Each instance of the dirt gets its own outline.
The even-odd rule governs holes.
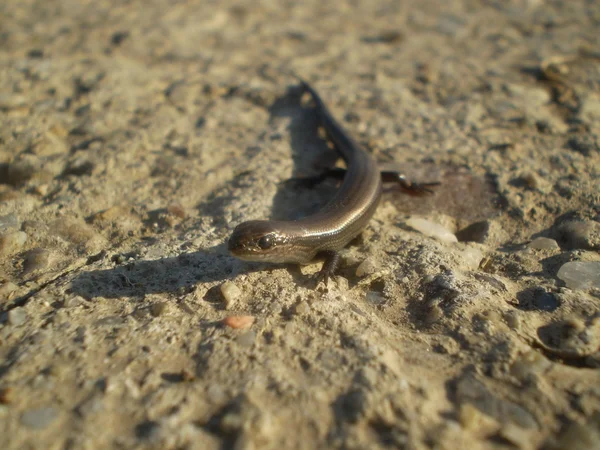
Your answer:
[[[429,449],[600,449],[600,290],[597,277],[567,287],[557,272],[568,262],[600,262],[600,3],[592,1],[299,1],[5,1],[0,9],[0,428],[4,449],[153,448],[165,449],[386,448]],[[344,251],[341,274],[326,285],[314,286],[319,263],[301,267],[243,263],[227,254],[226,238],[240,221],[261,218],[294,219],[315,211],[336,191],[335,181],[308,189],[284,182],[293,177],[308,176],[335,162],[335,153],[320,136],[314,110],[291,73],[309,80],[347,130],[385,166],[397,167],[413,180],[440,183],[432,197],[412,199],[388,185],[381,206],[363,234]]]

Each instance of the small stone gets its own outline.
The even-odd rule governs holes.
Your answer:
[[[10,325],[14,326],[18,326],[22,325],[26,322],[27,318],[27,313],[23,307],[16,307],[8,312],[8,321]]]
[[[377,380],[379,379],[379,375],[377,370],[371,367],[362,367],[357,373],[354,378],[355,382],[361,384],[370,389],[373,389],[377,387]]]
[[[600,96],[590,91],[587,95],[583,96],[580,107],[578,113],[578,117],[584,122],[591,124],[597,124],[600,120]]]
[[[17,291],[19,287],[15,284],[11,282],[6,282],[0,286],[0,301],[6,301],[11,299],[16,291]]]
[[[499,426],[496,420],[480,411],[480,410],[470,403],[464,403],[460,405],[459,416],[459,420],[463,428],[481,434],[488,434],[496,430]]]
[[[432,237],[442,242],[449,243],[453,243],[458,241],[457,237],[449,230],[438,224],[419,217],[411,217],[406,222],[407,225],[427,236]]]
[[[243,419],[239,413],[235,412],[231,412],[224,415],[221,419],[219,426],[221,432],[226,433],[236,433],[244,424]],[[244,446],[240,448],[245,448]]]
[[[581,289],[600,288],[600,261],[585,262],[579,261],[565,263],[559,270],[557,275],[559,279],[565,282],[567,287],[571,289]]]
[[[33,273],[37,271],[41,271],[47,268],[49,264],[50,256],[49,252],[41,248],[37,248],[29,251],[25,253],[23,264],[23,273],[28,274]]]
[[[174,204],[170,204],[167,208],[167,211],[171,214],[181,219],[187,218],[187,214],[185,210],[181,204],[177,203],[172,203]]]
[[[247,316],[241,315],[243,316],[229,316],[223,319],[223,323],[224,325],[234,329],[242,329],[250,327],[255,321],[255,316]]]
[[[300,301],[299,303],[295,305],[294,309],[294,313],[298,315],[303,315],[307,314],[310,310],[308,303],[304,301]]]
[[[366,293],[365,299],[366,301],[376,306],[380,305],[384,303],[385,303],[386,299],[381,293],[374,291],[370,291]]]
[[[0,256],[9,256],[20,251],[25,244],[28,238],[27,234],[21,231],[17,231],[13,232],[10,232],[0,235]]]
[[[598,448],[598,442],[600,442],[600,432],[592,423],[584,424],[574,422],[567,425],[562,429],[555,445],[551,448],[559,450],[565,449],[572,450],[589,450]]]
[[[600,249],[600,223],[587,220],[589,221],[571,221],[563,223],[557,227],[555,234],[557,238],[566,248],[575,249],[588,249],[592,250],[596,249]]]
[[[361,263],[360,263],[356,270],[356,274],[357,276],[362,278],[363,276],[370,275],[374,273],[378,270],[378,268],[375,262],[372,258],[367,258]]]
[[[17,218],[14,214],[7,214],[9,215],[0,216],[0,233],[5,233],[6,231],[15,229],[19,228],[19,222]]]
[[[482,251],[475,247],[467,248],[461,252],[462,257],[461,260],[463,266],[470,270],[475,270],[479,268],[480,264],[483,259],[484,255],[483,255]]]
[[[520,331],[522,326],[522,322],[521,317],[517,311],[509,311],[504,314],[504,319],[507,325],[512,329],[516,331]]]
[[[68,135],[68,131],[61,126],[58,125],[53,127],[31,145],[31,151],[38,156],[47,156],[66,153],[69,149],[69,147],[64,138]]]
[[[511,373],[517,378],[523,380],[528,378],[529,376],[544,372],[549,369],[552,363],[540,353],[536,351],[530,351],[522,355],[521,354],[511,367]]]
[[[501,429],[498,434],[504,439],[519,449],[524,450],[534,449],[535,447],[532,443],[532,439],[531,432],[511,422],[506,422],[508,423],[503,424]]]
[[[80,306],[84,304],[85,302],[84,298],[80,296],[71,296],[73,297],[68,297],[64,299],[63,303],[63,307],[67,308],[71,308]]]
[[[21,424],[29,428],[38,430],[46,428],[49,425],[57,418],[58,414],[58,410],[53,407],[41,407],[41,408],[29,410],[22,414],[20,420]]]
[[[150,306],[150,312],[153,317],[158,317],[163,315],[167,312],[168,308],[168,304],[165,302],[156,302]]]
[[[239,335],[236,339],[236,343],[240,346],[242,347],[249,348],[253,346],[255,342],[256,338],[256,333],[251,330],[249,331]]]
[[[104,401],[103,397],[101,393],[95,392],[89,397],[83,401],[78,405],[76,409],[77,413],[81,416],[85,416],[96,413],[100,411],[104,408]]]
[[[590,156],[596,152],[600,153],[600,144],[596,137],[590,133],[588,134],[579,134],[574,136],[568,140],[567,145],[573,150],[580,153],[585,156]]]
[[[227,396],[225,392],[221,386],[216,384],[211,384],[208,388],[206,392],[206,397],[210,403],[217,404],[217,405],[225,403],[227,400]]]
[[[545,250],[552,250],[560,248],[556,240],[544,237],[538,237],[531,241],[528,245],[529,248]]]
[[[236,284],[230,281],[226,281],[221,285],[220,289],[223,296],[225,308],[227,310],[231,309],[242,297],[242,292]]]
[[[9,388],[3,388],[1,389],[0,390],[0,404],[9,404],[13,402],[14,398],[14,393],[13,389]]]
[[[65,239],[80,247],[89,254],[92,253],[97,253],[103,248],[106,243],[103,237],[96,233],[96,231],[82,220],[71,217],[63,217],[56,220],[50,225],[53,231]]]

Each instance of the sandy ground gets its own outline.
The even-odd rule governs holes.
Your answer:
[[[600,261],[600,3],[594,0],[546,1],[324,1],[8,0],[0,3],[0,434],[3,449],[90,449],[113,448],[199,449],[378,449],[600,449],[600,284],[596,270]],[[335,154],[319,136],[315,115],[289,71],[309,79],[342,123],[383,165],[400,168],[415,180],[442,182],[435,195],[424,199],[407,198],[391,186],[365,233],[344,252],[340,277],[316,289],[311,276],[320,266],[283,267],[244,263],[227,255],[225,242],[232,229],[244,219],[297,218],[317,210],[337,189],[333,182],[309,190],[283,182],[291,177],[310,175],[335,162]],[[557,274],[567,262],[587,263],[584,284],[565,283]]]

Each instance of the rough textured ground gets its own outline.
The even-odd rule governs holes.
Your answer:
[[[0,433],[3,449],[157,448],[224,449],[329,448],[492,449],[592,449],[600,443],[600,287],[567,288],[556,274],[567,261],[599,262],[600,88],[600,3],[594,0],[544,1],[325,1],[8,0],[0,3]],[[243,263],[228,256],[224,242],[235,225],[250,218],[296,218],[316,210],[335,190],[334,183],[307,190],[281,183],[290,177],[314,174],[336,158],[318,134],[317,123],[290,70],[310,80],[348,130],[384,164],[403,168],[413,179],[443,182],[433,197],[414,200],[390,189],[367,230],[345,253],[341,278],[315,289],[311,276],[320,266],[272,267]],[[222,321],[229,316],[253,316],[250,327],[233,329]],[[433,222],[443,227],[441,236],[428,236]]]

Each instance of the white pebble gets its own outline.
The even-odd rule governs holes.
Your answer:
[[[11,325],[16,326],[22,325],[26,322],[27,318],[27,314],[24,308],[18,307],[13,309],[8,312],[8,321]]]
[[[366,275],[370,275],[376,272],[377,271],[377,267],[375,263],[372,258],[367,258],[358,266],[356,270],[356,274],[358,277],[362,277]]]
[[[466,249],[462,252],[463,262],[466,267],[471,270],[474,270],[478,268],[482,260],[484,255],[483,255],[482,251],[477,248],[472,247]]]
[[[4,255],[6,256],[11,255],[19,251],[27,241],[27,234],[21,231],[15,231],[0,235],[0,255]]]
[[[600,261],[590,262],[585,262],[577,261],[575,262],[569,262],[563,265],[559,270],[557,276],[566,283],[567,287],[573,289],[577,289],[600,288]]]
[[[241,298],[242,292],[232,281],[227,281],[221,285],[220,289],[224,299],[225,308],[226,310],[231,309],[236,302]]]
[[[407,220],[406,224],[417,231],[418,231],[427,236],[432,237],[442,242],[449,243],[459,242],[454,234],[444,227],[438,224],[419,217],[412,217]]]
[[[531,241],[528,246],[529,248],[538,249],[547,249],[549,250],[554,249],[558,249],[559,247],[558,243],[553,239],[542,237],[538,237]]]

